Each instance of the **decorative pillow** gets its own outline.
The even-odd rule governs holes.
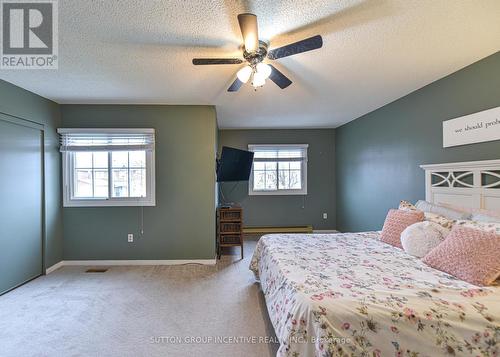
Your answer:
[[[500,223],[495,223],[481,222],[469,220],[459,220],[454,223],[458,226],[464,227],[481,230],[483,231],[496,233],[496,234],[500,235]]]
[[[429,212],[424,212],[425,220],[431,222],[433,222],[438,224],[444,228],[450,230],[454,224],[455,224],[456,220],[450,219],[444,216],[437,214]]]
[[[405,200],[401,200],[399,206],[398,210],[415,211],[419,211],[419,209],[414,205],[410,202]]]
[[[455,220],[447,218],[447,217],[437,214],[429,212],[424,212],[426,222],[427,221],[428,221],[436,223],[447,229],[451,229],[453,225],[455,222]],[[407,201],[403,200],[404,201],[400,201],[399,209],[401,210],[412,211],[421,211],[414,205]]]
[[[402,248],[400,237],[402,232],[409,226],[418,222],[423,221],[424,217],[424,213],[420,211],[408,211],[392,209],[388,213],[382,230],[381,237],[381,241],[393,245],[397,247]]]
[[[429,212],[440,215],[444,216],[450,219],[469,219],[471,215],[468,213],[451,209],[443,206],[438,205],[425,201],[419,200],[414,207],[425,212]]]
[[[500,275],[500,235],[493,233],[461,226],[454,226],[451,232],[443,242],[433,249],[423,258],[423,262],[434,268],[445,272],[475,285],[491,285]]]
[[[428,221],[416,223],[404,229],[401,235],[401,243],[404,250],[409,254],[420,258],[424,256],[441,243],[450,232],[450,229],[447,229],[436,223]]]

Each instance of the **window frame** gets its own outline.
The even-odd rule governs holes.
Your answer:
[[[288,149],[295,150],[299,149],[304,151],[304,156],[301,161],[301,175],[302,189],[279,189],[279,184],[276,190],[254,190],[254,164],[252,164],[248,185],[248,194],[251,196],[266,196],[297,195],[307,195],[307,177],[308,155],[308,144],[248,144],[248,150],[253,152],[256,149],[284,150]],[[279,160],[274,160],[277,164],[277,171],[279,171]],[[273,161],[272,159],[268,161]]]
[[[108,157],[108,198],[80,198],[74,196],[75,182],[75,153],[78,151],[68,151],[62,152],[62,164],[63,207],[106,207],[129,206],[156,206],[155,183],[155,150],[136,150],[139,151],[145,151],[146,161],[145,160],[146,170],[146,197],[112,197],[112,176],[111,153],[121,151],[135,151],[133,150],[111,150],[101,151],[107,153]],[[135,130],[130,130],[131,133],[143,133],[139,128]],[[108,131],[104,129],[98,133],[105,133]],[[87,152],[93,152],[90,148]]]

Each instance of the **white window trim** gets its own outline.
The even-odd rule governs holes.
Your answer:
[[[301,177],[303,185],[302,184],[302,189],[286,190],[253,190],[253,163],[250,175],[248,185],[248,194],[252,196],[270,196],[293,195],[307,195],[307,177],[308,155],[308,144],[248,144],[248,151],[253,151],[256,149],[273,149],[277,148],[284,149],[288,148],[293,149],[303,149],[305,152],[305,157],[302,161]]]
[[[105,207],[128,206],[156,206],[155,177],[155,150],[150,151],[146,151],[146,197],[119,197],[97,198],[77,198],[73,196],[72,189],[74,188],[70,181],[73,179],[74,159],[74,152],[62,152],[63,196],[63,207]],[[115,133],[123,133],[128,132],[135,133],[150,132],[151,129],[107,129],[60,129],[59,132],[67,132],[73,130],[76,132],[93,132],[100,133],[104,132]],[[108,172],[112,171],[108,164]]]

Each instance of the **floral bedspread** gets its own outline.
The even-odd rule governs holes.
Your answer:
[[[269,315],[280,343],[278,356],[400,356],[500,356],[500,287],[481,288],[467,283],[427,266],[418,259],[407,254],[402,250],[379,241],[377,232],[327,234],[287,234],[263,236],[259,241],[250,264],[251,269],[259,280],[266,299]]]

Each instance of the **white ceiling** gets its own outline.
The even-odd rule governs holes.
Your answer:
[[[59,70],[0,71],[1,78],[60,103],[216,104],[219,128],[264,128],[335,127],[354,119],[423,86],[500,50],[500,1],[496,0],[288,0],[258,1],[212,0],[99,0],[59,0]],[[192,66],[192,57],[226,57],[240,56],[241,37],[236,19],[237,13],[254,12],[258,17],[260,38],[271,41],[271,48],[283,45],[317,34],[323,35],[324,45],[321,49],[274,61],[277,67],[294,82],[283,91],[270,81],[256,92],[248,84],[235,93],[225,92],[240,65],[216,66]]]

